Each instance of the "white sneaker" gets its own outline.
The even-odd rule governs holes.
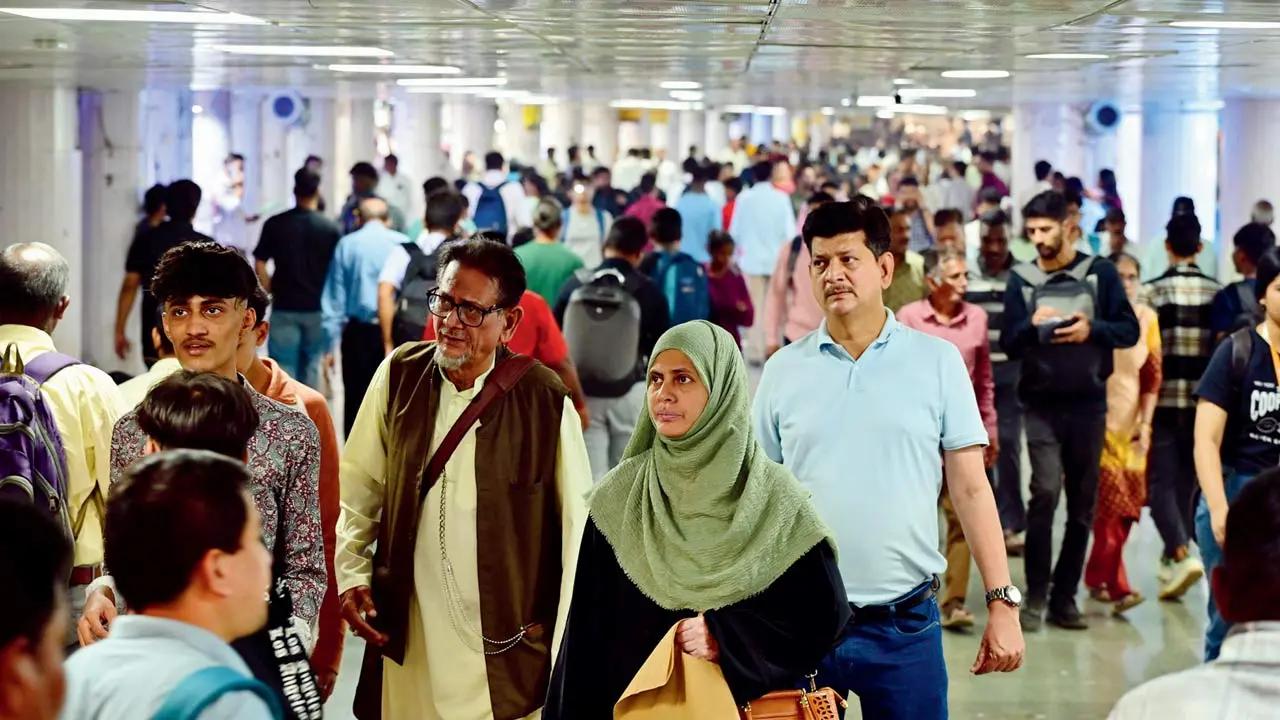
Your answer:
[[[1156,576],[1158,581],[1162,586],[1168,583],[1172,575],[1172,568],[1175,562],[1167,557],[1161,557]]]
[[[1163,584],[1159,594],[1160,600],[1174,600],[1181,597],[1197,582],[1205,575],[1204,566],[1198,559],[1189,556],[1180,561],[1172,564],[1169,569],[1170,573],[1168,580]]]

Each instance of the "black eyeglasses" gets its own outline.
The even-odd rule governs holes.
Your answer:
[[[432,315],[445,319],[456,310],[458,319],[466,327],[479,327],[488,315],[504,309],[497,305],[486,308],[481,307],[468,301],[458,301],[446,294],[442,293],[438,290],[433,290],[428,293],[428,308]]]

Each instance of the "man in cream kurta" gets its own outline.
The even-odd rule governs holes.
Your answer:
[[[476,428],[473,424],[446,464],[442,478],[434,484],[423,501],[414,554],[414,591],[409,620],[405,661],[402,666],[383,658],[382,708],[384,720],[478,720],[492,717],[484,650],[502,649],[502,645],[484,645],[478,633],[481,627],[477,534]],[[340,594],[372,583],[373,546],[382,519],[388,448],[396,439],[388,437],[386,421],[391,358],[377,369],[346,444],[340,471],[342,501],[335,566]],[[591,485],[591,474],[578,416],[567,396],[561,414],[556,469],[556,483],[562,523],[562,576],[555,629],[552,641],[552,666],[565,625],[582,530],[586,516],[585,496]],[[468,390],[460,390],[446,377],[441,380],[431,448],[433,453],[458,418],[479,393],[494,367],[491,356],[487,368]],[[445,492],[446,548],[459,596],[451,598],[444,579],[440,535],[441,493]],[[461,617],[452,616],[449,609],[454,600],[460,601]]]

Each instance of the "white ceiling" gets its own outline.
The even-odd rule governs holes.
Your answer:
[[[507,75],[509,87],[579,99],[667,98],[658,81],[677,79],[703,82],[709,104],[742,102],[800,107],[835,105],[846,95],[891,93],[893,78],[910,78],[919,86],[977,88],[976,99],[946,101],[951,107],[1006,107],[1016,100],[1204,101],[1239,96],[1280,97],[1280,30],[1202,30],[1169,28],[1168,21],[1209,17],[1234,20],[1280,20],[1280,0],[692,0],[684,3],[647,0],[213,0],[198,3],[64,2],[57,0],[0,0],[0,7],[45,6],[176,10],[191,6],[242,13],[267,20],[267,25],[227,26],[42,21],[0,14],[0,80],[63,81],[86,85],[292,86],[321,93],[343,82],[356,91],[375,91],[377,76],[341,76],[315,66],[342,60],[227,55],[207,48],[216,43],[370,45],[395,52],[394,63],[457,64],[467,76]],[[1014,76],[1003,80],[943,80],[942,69],[1010,69]],[[1104,61],[1027,60],[1026,54],[1049,52],[1097,52],[1112,56]]]

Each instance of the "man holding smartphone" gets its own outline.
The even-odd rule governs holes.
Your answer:
[[[1004,327],[1000,342],[1010,357],[1024,361],[1018,392],[1025,407],[1025,428],[1032,473],[1027,519],[1025,562],[1028,587],[1021,622],[1027,632],[1040,628],[1047,608],[1049,623],[1068,629],[1088,628],[1075,601],[1085,559],[1097,493],[1100,458],[1105,430],[1106,382],[1113,369],[1113,350],[1133,346],[1139,338],[1139,325],[1113,262],[1082,253],[1067,238],[1067,205],[1062,194],[1048,190],[1034,197],[1023,209],[1025,231],[1039,254],[1034,262],[1017,264],[1011,274],[1005,294]],[[1062,491],[1067,495],[1067,522],[1058,561],[1051,574],[1053,518]]]

